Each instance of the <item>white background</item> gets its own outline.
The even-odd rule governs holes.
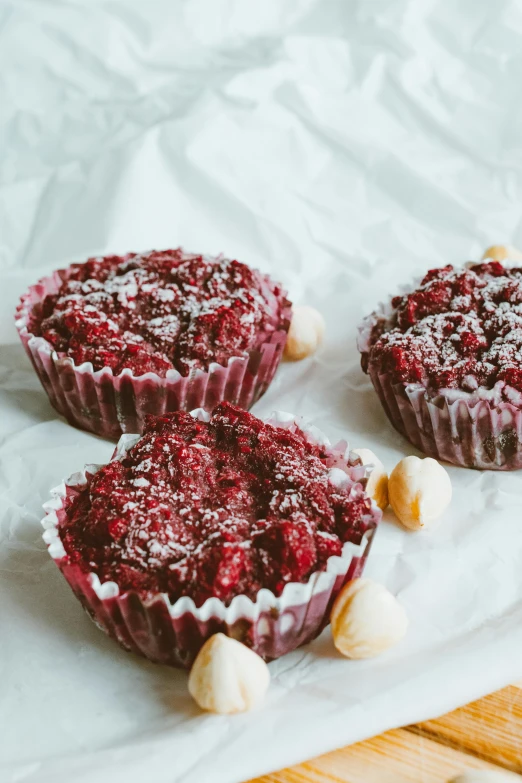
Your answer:
[[[285,409],[308,416],[331,436],[375,449],[389,468],[413,449],[391,429],[359,365],[354,342],[356,324],[377,302],[428,267],[475,258],[493,241],[522,242],[522,149],[521,145],[522,9],[519,3],[475,1],[212,0],[0,1],[0,542],[0,778],[1,782],[233,783],[403,723],[433,716],[522,676],[522,476],[450,469],[455,495],[451,509],[432,532],[407,534],[389,518],[380,529],[367,573],[385,582],[407,607],[412,625],[404,644],[373,662],[348,662],[335,655],[328,632],[317,642],[271,665],[273,683],[265,707],[255,714],[230,718],[202,716],[187,697],[185,673],[153,666],[121,651],[88,621],[40,541],[41,503],[61,478],[86,463],[108,460],[113,445],[69,427],[53,412],[20,346],[11,318],[18,295],[44,272],[92,254],[182,245],[193,251],[224,252],[273,273],[288,285],[293,300],[317,306],[327,318],[326,346],[314,359],[283,368],[255,412]]]

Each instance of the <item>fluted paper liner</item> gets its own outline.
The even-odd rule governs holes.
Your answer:
[[[328,623],[331,606],[340,589],[347,581],[361,575],[369,552],[372,539],[382,513],[373,501],[360,542],[344,544],[342,555],[329,558],[324,571],[316,572],[304,583],[288,583],[279,597],[267,589],[260,589],[254,601],[243,595],[235,597],[228,607],[218,598],[210,598],[198,609],[190,597],[182,597],[172,604],[167,594],[159,593],[144,597],[136,590],[121,592],[116,582],[101,583],[96,574],[83,571],[78,564],[70,564],[57,530],[67,513],[64,501],[78,493],[102,465],[87,465],[83,471],[76,473],[51,491],[52,499],[43,505],[47,513],[43,520],[44,538],[50,554],[80,601],[97,625],[126,649],[144,656],[153,662],[189,668],[203,643],[214,633],[222,632],[244,643],[267,660],[275,659],[314,639]],[[279,427],[299,427],[309,439],[324,445],[328,451],[327,466],[345,469],[353,491],[362,493],[371,468],[353,463],[354,457],[343,440],[333,448],[316,427],[308,427],[300,420],[289,414],[275,414],[268,422]],[[139,439],[140,435],[124,435],[119,442],[113,458],[121,459]],[[191,414],[203,419],[209,415],[201,409]]]
[[[64,269],[43,278],[22,296],[16,312],[16,326],[23,345],[54,408],[76,427],[116,440],[124,432],[142,433],[146,414],[160,415],[177,410],[189,411],[201,407],[211,411],[219,402],[226,401],[248,410],[263,394],[271,383],[281,359],[291,318],[291,304],[285,300],[285,292],[278,298],[282,307],[279,322],[279,328],[267,336],[261,345],[244,356],[230,358],[226,365],[212,363],[206,371],[195,369],[187,376],[183,376],[175,369],[169,370],[164,378],[151,372],[135,377],[129,368],[116,375],[107,367],[94,372],[92,363],[88,362],[78,365],[68,356],[58,354],[47,340],[29,332],[29,318],[32,308],[49,294],[55,293],[68,275],[69,269]]]

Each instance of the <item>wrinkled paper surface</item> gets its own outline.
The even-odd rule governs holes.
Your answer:
[[[276,381],[254,411],[262,416],[277,408],[306,415],[333,439],[347,436],[352,445],[374,448],[389,469],[413,448],[391,429],[360,366],[355,346],[355,325],[377,302],[429,267],[478,257],[491,242],[521,242],[522,156],[520,143],[522,12],[517,4],[316,0],[224,0],[76,2],[3,2],[0,6],[0,247],[2,278],[0,289],[0,780],[7,782],[234,783],[405,723],[432,717],[522,676],[522,475],[449,469],[455,490],[452,507],[431,532],[407,533],[389,518],[381,525],[366,573],[384,582],[408,608],[412,628],[402,645],[373,661],[341,661],[327,632],[313,644],[270,665],[273,681],[266,703],[257,713],[230,718],[201,715],[188,696],[185,673],[154,666],[122,651],[89,621],[44,549],[39,522],[49,489],[86,462],[106,462],[114,445],[69,427],[51,408],[16,335],[11,317],[18,295],[43,273],[93,254],[183,245],[189,250],[229,254],[274,274],[286,283],[294,301],[315,305],[325,314],[328,331],[324,349],[313,359],[280,368]]]

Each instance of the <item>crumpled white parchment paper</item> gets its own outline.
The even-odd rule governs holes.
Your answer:
[[[11,319],[18,294],[44,272],[92,254],[182,245],[194,251],[224,252],[282,277],[295,301],[313,304],[324,312],[329,332],[322,353],[300,364],[282,366],[270,391],[256,407],[258,415],[280,408],[307,415],[331,436],[374,449],[389,468],[413,449],[391,429],[359,364],[354,341],[356,323],[380,300],[427,267],[479,257],[486,245],[507,239],[521,244],[522,160],[520,143],[522,10],[516,3],[463,3],[375,0],[269,0],[103,1],[5,0],[0,6],[0,266],[0,778],[3,782],[234,783],[401,724],[434,716],[522,676],[522,474],[493,474],[449,468],[455,491],[453,506],[433,531],[411,535],[389,519],[380,528],[367,573],[387,584],[407,607],[412,626],[406,642],[378,659],[359,663],[339,659],[328,636],[271,665],[273,683],[265,706],[257,713],[230,718],[201,715],[187,696],[185,673],[153,666],[120,650],[90,622],[46,553],[40,537],[41,503],[61,478],[86,463],[108,460],[114,445],[69,427],[53,412],[19,344]]]

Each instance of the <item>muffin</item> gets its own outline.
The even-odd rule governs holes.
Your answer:
[[[291,305],[280,285],[244,264],[234,260],[190,254],[178,249],[95,258],[54,273],[30,288],[22,298],[16,313],[16,324],[24,346],[54,407],[73,425],[107,437],[117,438],[123,432],[141,433],[146,415],[202,407],[209,410],[224,399],[247,409],[264,393],[274,376],[282,354],[291,317]]]
[[[201,409],[189,414],[181,411],[147,418],[143,436],[123,436],[112,459],[106,466],[87,466],[54,492],[43,523],[49,552],[93,620],[124,647],[159,663],[189,667],[206,638],[219,631],[240,640],[269,661],[315,638],[328,621],[331,604],[344,583],[361,574],[381,512],[364,490],[368,472],[343,441],[333,448],[317,430],[284,413],[264,423],[242,409],[223,402],[210,415]]]
[[[414,290],[394,297],[390,304],[366,318],[360,329],[358,342],[363,370],[368,373],[385,411],[393,426],[419,449],[430,456],[466,467],[508,470],[522,468],[522,266],[489,260],[457,269],[450,265],[429,271]]]

